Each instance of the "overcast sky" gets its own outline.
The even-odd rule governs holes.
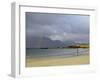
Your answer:
[[[67,41],[72,40],[76,42],[88,42],[89,40],[89,16],[83,15],[75,15],[65,14],[67,15],[61,14],[56,14],[44,13],[40,13],[26,12],[26,39],[29,38],[27,39],[31,39],[31,37],[46,37],[52,40],[57,40],[64,41],[62,42],[69,40]]]

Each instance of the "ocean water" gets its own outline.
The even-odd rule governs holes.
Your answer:
[[[78,48],[78,51],[76,48],[72,48],[60,49],[37,49],[27,48],[26,51],[26,57],[34,58],[41,57],[39,58],[46,57],[65,57],[76,56],[78,55],[76,54],[81,55],[89,54],[89,49],[87,48]]]

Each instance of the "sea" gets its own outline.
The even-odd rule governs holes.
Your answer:
[[[30,48],[26,48],[26,57],[33,58],[38,58],[51,57],[68,57],[82,55],[88,55],[89,53],[89,48],[71,48],[57,49],[38,49]]]

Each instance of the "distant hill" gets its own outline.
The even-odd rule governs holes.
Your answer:
[[[67,47],[71,48],[89,48],[89,44],[77,44],[75,45],[71,45]]]

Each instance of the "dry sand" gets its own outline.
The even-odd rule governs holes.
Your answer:
[[[79,55],[81,56],[67,57],[50,57],[46,58],[48,57],[44,58],[26,58],[26,67],[36,67],[49,66],[54,66],[67,65],[75,65],[88,64],[90,63],[90,60],[89,55]]]

